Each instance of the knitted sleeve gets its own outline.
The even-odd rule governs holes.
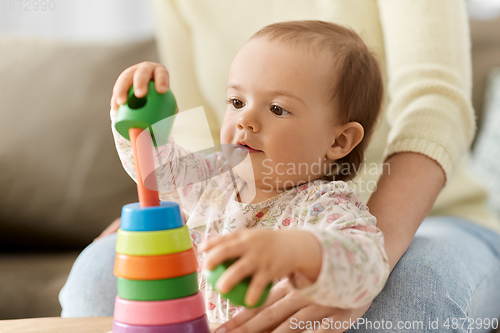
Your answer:
[[[448,181],[460,160],[471,144],[475,131],[475,118],[471,102],[471,58],[468,20],[464,1],[446,0],[442,1],[428,0],[379,0],[378,4],[384,39],[388,76],[388,92],[390,100],[386,114],[391,128],[384,154],[384,159],[395,153],[407,151],[421,153],[437,161],[444,171]]]

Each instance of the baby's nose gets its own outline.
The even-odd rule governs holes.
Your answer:
[[[261,127],[259,117],[255,111],[256,110],[246,110],[245,111],[241,113],[240,117],[239,117],[236,125],[237,125],[238,129],[243,130],[248,130],[254,132],[255,132],[259,131]]]

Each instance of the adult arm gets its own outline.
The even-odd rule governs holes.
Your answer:
[[[378,182],[376,191],[371,196],[367,204],[371,212],[377,219],[377,227],[384,233],[385,249],[390,265],[390,272],[410,245],[415,234],[422,221],[429,213],[435,201],[445,182],[445,175],[443,170],[437,162],[424,155],[410,152],[393,154],[386,162],[389,167],[385,169]]]
[[[417,229],[432,207],[439,193],[452,174],[461,157],[469,147],[475,131],[474,116],[470,101],[471,85],[471,70],[467,16],[463,1],[447,0],[379,0],[380,19],[384,36],[386,63],[389,76],[388,92],[391,100],[386,115],[391,129],[383,159],[389,167],[385,169],[379,179],[377,187],[367,204],[372,214],[377,218],[377,226],[384,234],[385,247],[391,271],[409,246]],[[300,303],[289,290],[275,290],[268,305],[262,309],[244,310],[224,326],[230,328],[238,327],[261,332],[280,325],[276,332],[290,332],[289,320],[290,315],[300,321],[329,319],[342,322],[361,318],[370,304],[356,309],[329,308]],[[341,333],[347,329],[334,330]]]
[[[388,81],[387,89],[390,100],[386,113],[386,118],[391,127],[384,155],[386,165],[378,182],[377,187],[367,204],[371,212],[377,219],[377,225],[384,234],[386,252],[390,263],[391,271],[409,246],[420,224],[429,213],[439,193],[453,174],[458,163],[470,146],[475,132],[475,118],[471,103],[471,67],[469,29],[465,4],[461,1],[445,0],[441,1],[425,0],[379,0],[380,19],[384,36]]]

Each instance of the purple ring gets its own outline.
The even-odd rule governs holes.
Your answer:
[[[208,316],[204,315],[203,316],[193,320],[187,322],[165,325],[150,326],[140,325],[130,325],[113,320],[113,333],[210,333],[207,317]]]

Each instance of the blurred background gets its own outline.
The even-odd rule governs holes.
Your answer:
[[[26,1],[0,1],[0,289],[0,319],[59,316],[61,311],[58,300],[58,294],[78,253],[119,215],[124,204],[138,201],[135,184],[124,171],[118,158],[110,129],[109,104],[115,80],[125,68],[142,61],[159,61],[155,40],[155,25],[153,5],[145,0],[112,0],[32,1],[28,11]],[[489,177],[488,185],[494,190],[491,205],[500,208],[500,45],[500,0],[469,0],[467,4],[470,18],[473,67],[473,104],[477,114],[479,130],[474,143],[474,166],[478,175]],[[496,182],[491,180],[496,173]]]

